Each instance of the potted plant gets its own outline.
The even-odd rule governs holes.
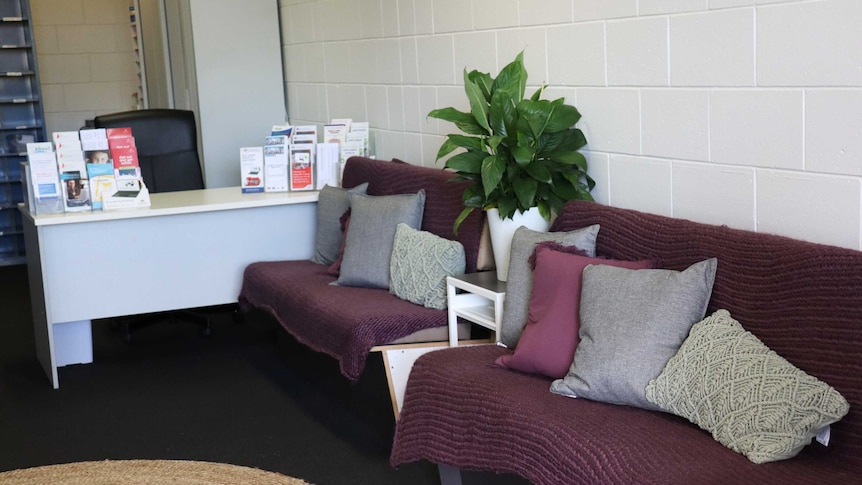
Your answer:
[[[451,107],[431,111],[428,116],[454,123],[464,134],[449,134],[437,154],[438,160],[457,150],[462,150],[445,161],[445,167],[456,172],[457,179],[473,181],[463,192],[464,209],[455,221],[455,230],[474,209],[487,210],[499,279],[505,280],[508,266],[508,251],[514,229],[524,224],[523,217],[538,219],[546,231],[553,212],[558,213],[566,201],[574,199],[592,200],[590,193],[596,182],[587,174],[587,160],[578,150],[588,143],[581,130],[574,127],[581,115],[575,107],[565,104],[563,97],[552,101],[541,99],[545,87],[544,83],[530,98],[524,98],[527,78],[522,52],[493,79],[488,73],[464,70],[464,84],[471,112],[464,112]],[[495,227],[498,221],[509,222],[510,231],[503,241],[495,240]]]

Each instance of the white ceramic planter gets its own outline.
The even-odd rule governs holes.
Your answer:
[[[499,216],[499,211],[495,208],[487,210],[487,215],[493,252],[497,271],[497,278],[501,281],[507,281],[511,244],[514,233],[521,225],[533,230],[543,232],[549,229],[550,223],[541,216],[538,207],[534,207],[523,213],[515,212],[513,218],[502,220]]]

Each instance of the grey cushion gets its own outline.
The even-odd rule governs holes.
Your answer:
[[[425,198],[424,189],[415,194],[402,194],[376,197],[360,194],[350,193],[351,218],[345,241],[345,248],[338,281],[338,285],[388,289],[390,276],[389,267],[396,227],[401,222],[415,229],[420,229],[422,222]]]
[[[574,246],[586,252],[587,257],[595,257],[595,244],[600,225],[594,225],[584,228],[568,232],[542,232],[534,231],[522,226],[515,231],[512,240],[504,310],[501,326],[501,341],[510,348],[514,348],[520,338],[527,320],[530,299],[533,283],[533,272],[528,261],[532,255],[537,243],[548,241],[556,242],[566,246]]]
[[[349,193],[356,193],[365,194],[369,183],[364,183],[348,190],[327,185],[320,191],[318,200],[316,217],[317,221],[315,244],[315,251],[310,261],[320,264],[330,265],[338,258],[343,239],[340,221],[340,217],[350,208]]]
[[[461,243],[443,238],[429,232],[416,230],[402,223],[397,225],[390,262],[390,293],[402,299],[430,308],[443,309],[447,308],[446,281],[447,276],[464,273],[466,264],[465,251]]]
[[[703,319],[711,294],[717,263],[717,259],[713,258],[694,264],[682,272],[660,269],[634,270],[603,265],[589,265],[583,271],[580,313],[581,325],[579,330],[580,342],[575,353],[573,364],[565,378],[554,381],[550,389],[554,393],[593,400],[657,410],[662,408],[646,400],[645,389],[650,380],[655,379],[681,346],[693,324]]]
[[[660,375],[646,387],[647,399],[665,410],[686,418],[711,433],[716,440],[747,457],[756,464],[791,458],[800,452],[822,428],[841,419],[849,411],[849,404],[834,388],[799,369],[771,350],[755,336],[746,330],[724,310],[720,310],[693,326],[689,335],[675,356],[669,361]]]

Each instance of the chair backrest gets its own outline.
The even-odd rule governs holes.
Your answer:
[[[109,128],[130,127],[135,140],[143,180],[151,193],[203,189],[204,185],[197,145],[197,129],[193,111],[168,109],[146,109],[100,115],[94,118],[95,128]]]

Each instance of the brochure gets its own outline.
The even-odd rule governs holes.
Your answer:
[[[63,174],[75,172],[79,178],[87,179],[88,178],[85,166],[84,154],[85,153],[79,150],[65,149],[56,151],[56,157],[59,170],[62,179]]]
[[[87,163],[86,168],[88,173],[92,207],[95,211],[103,208],[102,202],[104,197],[117,191],[113,166],[106,163]]]
[[[60,177],[62,184],[63,199],[65,212],[75,212],[90,211],[91,207],[89,189],[89,181],[81,176],[79,171],[73,171],[69,172],[61,172]]]
[[[325,185],[336,187],[340,187],[340,172],[339,167],[340,163],[339,156],[339,144],[335,143],[322,143],[317,145],[316,158],[317,162],[316,164],[317,174],[315,186],[317,190],[322,190]]]
[[[313,145],[306,144],[290,145],[290,191],[303,191],[315,189],[314,180],[314,154]]]
[[[133,138],[129,136],[108,138],[110,153],[114,169],[117,170],[126,168],[139,167],[137,151]]]
[[[337,143],[341,144],[345,142],[348,131],[348,126],[343,124],[328,124],[324,126],[323,139],[323,143]]]
[[[264,192],[264,156],[263,147],[242,147],[240,150],[241,172],[241,187],[243,193],[251,193]]]
[[[289,139],[292,133],[293,129],[288,122],[283,125],[273,125],[271,133],[271,136],[285,136]]]
[[[349,158],[355,156],[364,156],[364,145],[360,142],[348,142],[350,143],[345,143],[340,146],[341,155],[340,160],[342,171],[344,165]]]
[[[280,135],[266,137],[264,149],[264,182],[265,192],[283,192],[289,190],[288,157],[287,148],[287,136]]]
[[[304,125],[294,127],[293,134],[291,141],[292,144],[305,143],[317,143],[318,139],[317,125]]]
[[[31,208],[36,214],[63,212],[62,194],[60,184],[57,161],[50,142],[38,142],[36,143],[28,143],[26,147],[28,160],[28,172],[30,176],[30,189],[34,202]]]

